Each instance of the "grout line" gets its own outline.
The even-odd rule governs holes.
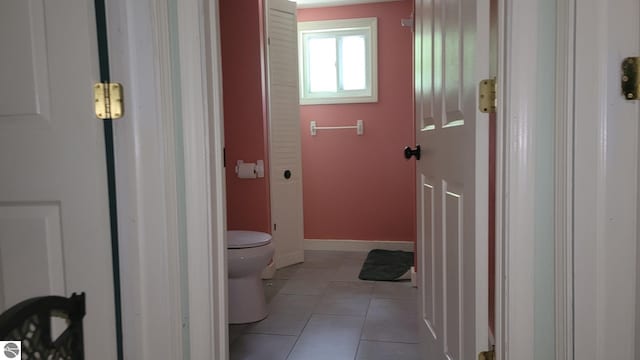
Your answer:
[[[372,299],[370,296],[367,306],[367,311],[366,311],[360,331],[360,335],[357,340],[357,344],[356,351],[354,355],[354,360],[357,359],[357,356],[362,340],[364,329],[368,315],[369,310],[371,303]]]
[[[276,334],[272,333],[246,333],[242,335],[253,335],[270,336],[288,337],[297,337],[294,335]]]
[[[288,359],[291,354],[298,343],[304,331],[308,325],[313,315],[314,314],[311,314],[306,321],[305,324],[296,338],[296,340],[287,354],[286,358],[284,359]]]
[[[314,314],[315,309],[318,305],[318,301],[316,301],[312,309],[311,310],[310,314],[300,332],[296,338],[296,340],[291,348],[287,354],[286,358],[284,359],[288,359],[298,343],[309,323]],[[310,296],[317,297],[321,297],[326,290],[326,286],[322,291],[320,295],[312,295]],[[287,285],[285,283],[283,287]]]
[[[354,360],[355,360],[357,359],[358,351],[359,353],[360,343],[363,341],[359,339],[358,340],[358,341],[356,349],[354,356]],[[364,327],[364,322],[363,325]]]
[[[364,339],[361,339],[360,342],[366,342],[385,343],[403,344],[410,345],[418,345],[421,343],[417,342],[412,342],[394,341],[375,340]]]

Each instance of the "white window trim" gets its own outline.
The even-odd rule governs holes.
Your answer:
[[[372,17],[370,18],[365,18],[334,20],[299,22],[298,27],[299,68],[300,90],[300,105],[325,104],[368,103],[378,102],[377,30],[377,18]],[[370,56],[368,56],[369,64],[367,78],[370,88],[364,91],[345,91],[337,93],[329,93],[312,96],[306,90],[305,83],[307,67],[305,65],[303,50],[304,48],[304,33],[317,33],[350,30],[360,30],[365,29],[368,31]],[[354,94],[349,97],[349,93]]]

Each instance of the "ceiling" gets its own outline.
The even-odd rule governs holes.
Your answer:
[[[359,4],[368,3],[387,2],[392,1],[403,1],[401,0],[297,0],[297,7],[300,8],[328,7],[333,6],[339,6]]]

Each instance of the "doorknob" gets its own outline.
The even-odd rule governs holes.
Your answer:
[[[413,156],[417,157],[416,158],[416,160],[420,160],[421,153],[421,149],[420,145],[417,145],[415,149],[411,149],[409,146],[405,147],[404,152],[404,156],[406,159],[410,159]]]

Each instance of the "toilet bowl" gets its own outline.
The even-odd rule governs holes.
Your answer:
[[[266,233],[251,231],[241,231],[236,230],[227,232],[228,270],[228,307],[229,323],[236,324],[255,322],[263,319],[268,315],[265,296],[261,278],[261,273],[271,260],[275,249],[271,242],[272,236]]]

